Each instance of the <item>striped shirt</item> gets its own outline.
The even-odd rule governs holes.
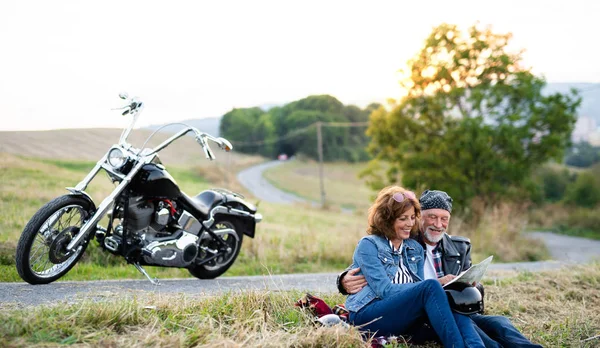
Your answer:
[[[395,249],[392,242],[389,240],[389,244],[392,249],[392,251],[400,255],[400,260],[398,270],[394,277],[392,281],[393,284],[399,284],[412,283],[413,281],[412,277],[409,272],[407,268],[403,263],[402,253],[401,255],[402,250],[403,242],[398,249]]]

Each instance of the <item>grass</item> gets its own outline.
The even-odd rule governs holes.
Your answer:
[[[563,234],[592,239],[600,240],[600,207],[592,208],[588,208],[567,206],[561,203],[556,203],[552,204],[548,204],[532,210],[529,214],[530,222],[530,229],[541,230],[547,230]]]
[[[547,259],[549,255],[542,241],[532,241],[523,236],[522,232],[526,227],[527,217],[521,206],[504,204],[486,211],[481,220],[467,222],[458,215],[453,215],[449,230],[450,234],[465,236],[471,239],[473,249],[472,256],[474,262],[478,262],[493,254],[495,262],[532,261]],[[358,173],[364,169],[367,164],[327,163],[324,166],[325,188],[327,195],[327,204],[334,207],[351,207],[357,210],[355,215],[366,216],[366,211],[372,201],[372,196],[376,194],[367,187],[358,177]],[[314,201],[319,201],[318,163],[310,161],[291,161],[265,171],[265,177],[277,187],[285,187],[287,191]],[[475,206],[474,209],[482,209]]]
[[[494,255],[494,262],[538,261],[550,258],[549,254],[542,240],[532,240],[522,233],[527,227],[527,211],[518,205],[510,204],[502,204],[493,208],[488,209],[480,215],[481,220],[466,222],[459,216],[452,216],[450,224],[449,233],[469,237],[471,241],[473,262],[478,262],[486,258],[490,255]]]
[[[358,174],[366,167],[367,163],[324,163],[324,182],[327,205],[356,210],[366,210],[369,206],[375,193],[367,187],[364,181],[358,178]],[[268,169],[264,173],[265,178],[273,185],[285,191],[295,194],[308,200],[317,202],[321,201],[318,163],[313,161],[304,161],[292,160],[279,166]]]
[[[366,229],[366,209],[359,209],[350,214],[342,212],[335,207],[320,209],[307,205],[277,205],[260,202],[259,210],[266,218],[258,225],[255,239],[245,238],[238,260],[225,275],[253,275],[310,272],[337,272],[349,265],[356,244]],[[70,161],[24,158],[0,153],[0,165],[3,169],[0,173],[0,231],[0,281],[19,281],[14,264],[14,254],[16,243],[24,226],[37,209],[50,199],[66,193],[64,186],[73,186],[82,179],[94,163],[83,161]],[[477,262],[491,254],[496,255],[496,261],[540,260],[546,257],[543,245],[525,241],[520,234],[523,225],[514,222],[522,220],[509,210],[489,214],[488,219],[473,227],[461,222],[460,217],[453,217],[450,233],[469,236],[473,242],[473,260]],[[128,278],[143,278],[134,267],[125,263],[123,259],[102,250],[95,241],[90,245],[83,258],[62,280],[82,280]],[[185,192],[192,194],[213,186],[237,187],[235,182],[228,186],[225,180],[225,167],[216,166],[212,172],[203,167],[184,168],[170,165],[169,170]],[[107,195],[114,187],[108,180],[100,173],[87,190],[97,202]],[[150,274],[159,278],[190,277],[186,270],[156,267],[148,267]],[[256,159],[238,158],[231,166],[236,169],[254,163]],[[355,181],[340,181],[348,192],[359,183]],[[340,164],[333,164],[337,171],[351,173]],[[368,193],[364,192],[357,196],[363,195],[366,202]]]
[[[71,344],[88,346],[175,347],[207,346],[214,347],[246,346],[251,347],[369,347],[356,328],[345,329],[341,327],[317,327],[310,313],[292,305],[304,293],[297,291],[264,291],[226,293],[214,296],[142,295],[133,299],[97,302],[90,301],[68,305],[63,304],[30,308],[15,308],[7,304],[0,306],[0,335],[4,341],[3,346],[50,346]],[[600,333],[600,296],[597,290],[600,285],[600,263],[543,273],[521,273],[511,278],[486,282],[486,313],[507,316],[523,334],[534,342],[548,347],[597,346],[600,342],[596,340],[581,342]],[[344,297],[338,294],[316,294],[331,306],[345,301]]]

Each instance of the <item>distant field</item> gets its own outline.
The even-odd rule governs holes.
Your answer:
[[[366,210],[371,203],[376,193],[369,188],[362,179],[358,179],[358,174],[366,168],[366,163],[324,163],[324,182],[327,205],[356,210]],[[274,186],[312,201],[321,202],[318,162],[290,160],[282,165],[267,170],[264,175]]]
[[[258,225],[255,239],[245,238],[242,250],[236,263],[225,275],[250,275],[257,274],[336,271],[344,268],[349,264],[356,243],[364,231],[364,217],[321,210],[306,206],[299,210],[297,206],[278,206],[261,202],[259,209],[266,219]],[[67,193],[64,187],[77,185],[95,162],[24,158],[0,152],[0,236],[0,281],[19,281],[14,264],[14,254],[16,243],[24,226],[31,216],[45,203],[55,197]],[[126,278],[143,278],[133,266],[125,264],[120,258],[104,252],[93,242],[86,252],[83,260],[62,279],[67,280],[80,280]],[[202,167],[185,167],[169,166],[169,170],[185,193],[194,194],[214,185],[214,180],[209,180]],[[98,202],[112,190],[112,185],[101,172],[89,187],[89,192]],[[188,277],[186,270],[148,267],[149,273],[159,277]],[[250,196],[250,202],[257,203]]]
[[[4,153],[31,158],[44,158],[54,160],[97,161],[105,154],[112,145],[118,142],[121,134],[121,129],[69,129],[65,130],[0,132],[0,153]],[[220,151],[216,145],[210,144],[217,159],[212,162],[207,160],[200,145],[195,142],[193,137],[189,134],[170,145],[160,153],[161,160],[168,165],[173,165],[187,167],[196,166],[219,170],[223,172],[231,171],[235,172],[238,167],[264,161],[262,157],[243,155],[235,152],[227,153]],[[141,147],[152,132],[145,130],[133,130],[128,140],[134,147]],[[158,133],[147,143],[146,147],[153,147],[165,140],[172,134]]]

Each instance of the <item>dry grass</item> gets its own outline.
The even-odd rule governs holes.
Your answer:
[[[516,204],[502,204],[478,213],[481,218],[466,222],[459,216],[452,216],[449,233],[469,237],[472,244],[473,261],[477,262],[493,254],[495,262],[535,261],[546,259],[549,255],[543,241],[529,239],[522,233],[527,229],[528,218],[526,209]]]
[[[600,334],[600,276],[600,264],[584,266],[573,266],[560,271],[540,273],[521,273],[518,277],[493,284],[486,284],[486,306],[489,313],[509,316],[525,335],[537,342],[547,347],[568,346],[600,346],[600,339],[593,340],[584,345],[580,341]]]
[[[0,337],[4,338],[4,346],[51,346],[59,344],[73,344],[77,346],[132,347],[304,347],[368,347],[355,327],[349,330],[340,327],[319,328],[314,325],[312,316],[292,305],[303,293],[262,291],[258,292],[240,292],[208,297],[194,297],[181,295],[140,297],[134,300],[96,303],[88,302],[68,306],[61,304],[51,307],[0,309]],[[600,342],[594,339],[583,345],[581,340],[600,334],[600,264],[537,274],[521,273],[513,278],[486,284],[486,306],[488,314],[508,316],[517,327],[533,341],[548,347],[597,346]],[[316,294],[332,306],[345,300],[340,294]]]

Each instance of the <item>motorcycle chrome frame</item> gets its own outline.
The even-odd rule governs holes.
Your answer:
[[[127,139],[145,105],[136,98],[132,98],[127,106],[122,109],[128,109],[122,114],[133,113],[133,119],[131,123],[122,133],[118,144],[110,148],[119,148],[130,158],[132,158],[138,162],[129,172],[126,176],[115,170],[107,161],[110,150],[99,160],[87,176],[74,188],[67,188],[67,190],[73,194],[80,194],[92,199],[85,191],[87,187],[102,168],[115,177],[121,180],[118,186],[101,203],[94,214],[82,227],[77,235],[71,240],[66,249],[70,252],[74,252],[83,240],[92,230],[96,228],[97,224],[108,211],[116,198],[129,184],[133,178],[145,164],[151,163],[156,156],[158,152],[165,148],[176,140],[192,131],[196,136],[196,140],[203,148],[206,158],[213,161],[215,157],[207,142],[207,139],[214,142],[227,151],[231,150],[232,146],[228,141],[222,138],[216,138],[206,133],[201,132],[197,129],[189,126],[175,134],[153,149],[143,149],[137,150],[127,143]],[[234,209],[233,213],[237,215],[251,216],[258,222],[262,220],[262,214],[253,215],[246,212]],[[208,219],[202,222],[204,228],[210,227],[214,221],[213,215],[218,211],[211,211]],[[215,209],[219,209],[225,207],[215,207]],[[227,209],[230,214],[232,209]]]

